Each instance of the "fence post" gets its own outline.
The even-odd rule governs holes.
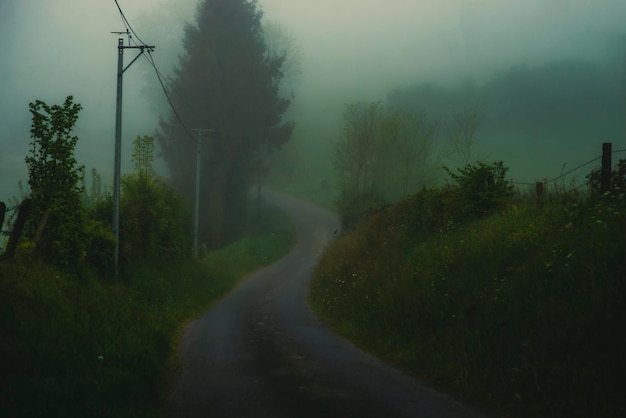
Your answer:
[[[543,207],[544,187],[544,183],[542,182],[536,182],[536,197],[537,209],[538,211],[542,211]]]
[[[31,208],[31,204],[30,199],[26,198],[20,203],[18,210],[17,218],[14,225],[10,235],[8,243],[4,254],[7,258],[12,259],[15,253],[22,231],[25,224]]]
[[[0,233],[4,224],[4,220],[6,211],[6,205],[4,202],[0,202]]]
[[[611,190],[611,178],[612,164],[611,160],[612,148],[612,143],[602,143],[602,157],[601,180],[601,184],[600,189],[601,195]]]

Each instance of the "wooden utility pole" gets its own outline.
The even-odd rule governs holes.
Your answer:
[[[6,210],[6,205],[4,202],[0,202],[0,232],[2,229],[3,224],[4,226],[4,221]]]

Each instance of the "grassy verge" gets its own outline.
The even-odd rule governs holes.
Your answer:
[[[263,212],[264,222],[253,234],[219,251],[209,253],[204,261],[186,260],[174,265],[138,264],[129,269],[126,280],[120,283],[101,282],[88,274],[79,277],[66,275],[45,265],[37,264],[28,266],[3,262],[0,269],[0,416],[39,417],[153,417],[162,415],[163,384],[168,372],[168,361],[174,348],[174,337],[186,321],[198,314],[234,287],[242,277],[279,258],[288,252],[295,240],[295,233],[288,217],[274,210]]]
[[[524,417],[617,417],[626,415],[626,403],[620,381],[626,370],[626,281],[626,236],[625,199],[623,194],[612,199],[558,199],[538,214],[532,203],[520,203],[487,218],[465,222],[442,222],[434,227],[433,215],[413,198],[373,215],[367,222],[333,242],[322,258],[313,281],[311,300],[314,310],[334,328],[366,349],[499,416]]]

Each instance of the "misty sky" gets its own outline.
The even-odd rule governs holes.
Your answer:
[[[345,102],[384,100],[389,90],[421,81],[455,82],[464,77],[472,77],[481,82],[492,73],[523,62],[532,65],[563,58],[584,58],[608,62],[616,60],[616,44],[624,35],[623,23],[626,19],[626,0],[260,0],[266,19],[280,23],[294,36],[304,55],[302,80],[296,98],[297,135],[311,137],[318,128],[321,135],[332,136]],[[114,1],[54,0],[0,0],[0,105],[0,201],[17,194],[16,182],[27,180],[24,158],[28,150],[30,119],[28,103],[37,99],[59,104],[70,94],[84,106],[76,132],[79,137],[77,159],[89,169],[96,167],[103,175],[105,184],[110,184],[113,160],[116,54],[117,37],[109,32],[123,29]],[[184,23],[193,19],[196,0],[118,0],[130,22],[145,42],[156,45],[155,58],[162,72],[169,73],[177,60]],[[146,61],[141,59],[124,74],[123,142],[126,150],[136,135],[153,134],[158,118],[157,109],[165,109],[165,102],[150,103],[145,91],[159,86]],[[127,151],[123,161],[123,172],[133,170]],[[135,53],[128,51],[125,58],[127,64]]]

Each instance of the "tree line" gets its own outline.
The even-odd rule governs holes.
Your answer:
[[[456,85],[446,86],[431,82],[424,82],[395,89],[387,94],[386,101],[390,106],[413,110],[428,109],[435,117],[445,117],[452,111],[459,111],[470,104],[483,103],[482,121],[484,130],[499,132],[515,130],[550,129],[562,127],[601,129],[608,133],[622,128],[621,119],[625,94],[623,80],[623,70],[612,65],[572,58],[536,65],[520,64],[494,73],[483,82],[466,78]]]
[[[435,182],[439,175],[437,168],[446,163],[461,167],[469,164],[479,124],[479,107],[467,107],[455,114],[447,122],[433,116],[423,109],[416,111],[386,106],[378,102],[368,104],[358,103],[345,105],[342,130],[333,150],[333,164],[339,176],[340,186],[337,207],[345,226],[354,224],[370,211],[386,203],[407,195]]]
[[[445,173],[453,180],[457,167],[467,173],[477,170],[499,171],[498,166],[479,162],[475,150],[480,131],[490,137],[506,136],[510,132],[524,132],[528,135],[564,132],[569,135],[590,132],[614,135],[621,131],[623,107],[621,101],[625,93],[613,68],[588,61],[569,59],[537,66],[519,65],[496,73],[482,84],[467,79],[455,86],[447,87],[434,83],[420,83],[391,91],[384,102],[347,104],[344,109],[342,129],[332,152],[334,166],[340,181],[337,208],[344,220],[344,225],[349,225],[376,208],[433,184]]]

